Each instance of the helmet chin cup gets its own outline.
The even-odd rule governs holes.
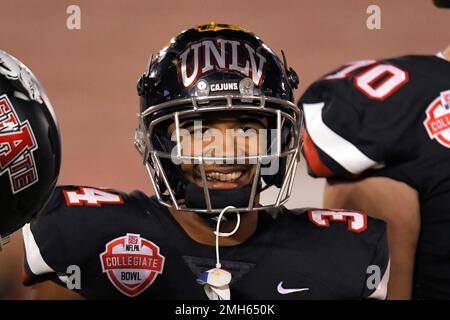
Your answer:
[[[211,203],[211,206],[215,208],[224,208],[228,206],[233,206],[237,208],[244,207],[248,206],[251,194],[251,186],[246,186],[236,189],[210,189],[208,190]],[[207,204],[204,192],[204,188],[200,187],[193,183],[191,183],[186,186],[185,193],[185,200],[186,206],[193,208],[200,209],[207,209]]]
[[[233,206],[238,208],[247,207],[251,196],[251,186],[245,186],[241,188],[225,190],[221,189],[209,189],[209,198],[211,202],[211,207],[216,208],[224,208],[228,206]],[[207,209],[206,198],[204,192],[204,188],[200,187],[193,183],[191,183],[186,186],[185,193],[185,203],[187,207],[195,208],[199,210]],[[200,216],[208,221],[209,223],[214,224],[220,213],[201,213]],[[222,217],[225,221],[234,220],[237,218],[237,214],[244,214],[250,211],[243,211],[241,212],[226,212]]]

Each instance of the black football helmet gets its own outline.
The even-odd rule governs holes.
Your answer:
[[[177,36],[150,61],[147,69],[138,82],[137,88],[140,100],[139,126],[136,131],[135,146],[142,156],[158,199],[163,205],[177,209],[215,216],[225,207],[230,205],[237,207],[229,212],[244,212],[275,207],[284,204],[289,198],[299,157],[299,150],[301,146],[302,116],[301,111],[293,102],[293,90],[298,87],[299,80],[294,70],[287,67],[259,37],[237,26],[211,23],[186,30]],[[244,113],[267,118],[271,135],[267,142],[267,152],[249,156],[188,156],[180,153],[181,135],[180,122],[200,118],[205,112],[210,115],[215,112]],[[242,161],[256,166],[256,173],[251,184],[243,188],[222,190],[207,188],[204,164],[209,161],[228,164]],[[179,164],[185,161],[191,161],[200,167],[204,188],[191,183],[183,176]],[[279,189],[276,198],[267,204],[261,197],[259,206],[255,200],[257,195],[271,187]],[[168,126],[175,126],[175,136],[168,136]]]
[[[42,209],[52,192],[59,174],[61,159],[60,135],[57,121],[51,104],[44,90],[32,72],[21,62],[0,49],[0,239],[0,246],[5,243],[6,236],[20,228]]]

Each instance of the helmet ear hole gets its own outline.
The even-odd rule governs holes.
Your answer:
[[[297,89],[299,85],[300,81],[298,75],[294,69],[290,67],[288,71],[287,72],[288,80],[291,85],[292,88]]]
[[[139,96],[143,96],[151,87],[151,79],[145,74],[143,74],[138,81],[137,86],[137,91]]]

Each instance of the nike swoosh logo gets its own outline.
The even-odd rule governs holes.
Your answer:
[[[304,288],[290,289],[286,289],[282,287],[283,282],[280,282],[278,285],[277,289],[280,294],[288,294],[296,292],[307,291],[310,289],[308,288]]]

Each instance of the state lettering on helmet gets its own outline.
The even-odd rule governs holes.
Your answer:
[[[367,216],[363,213],[351,211],[327,210],[321,209],[323,210],[310,210],[308,213],[309,220],[317,226],[326,228],[330,227],[330,221],[347,222],[348,230],[356,233],[360,233],[367,229]]]
[[[94,188],[84,187],[80,187],[79,190],[63,190],[64,195],[68,206],[93,206],[98,207],[104,204],[123,204],[123,199],[121,195]]]
[[[440,93],[440,95],[433,100],[426,110],[426,118],[423,123],[431,140],[434,139],[446,148],[450,148],[450,90],[447,90]]]
[[[200,76],[214,70],[219,70],[222,72],[236,72],[252,79],[255,85],[259,86],[263,80],[266,58],[262,55],[249,44],[243,41],[215,38],[217,39],[207,39],[200,41],[191,43],[179,56],[178,71],[181,83],[187,88],[192,86]]]
[[[38,145],[31,127],[28,120],[21,122],[11,102],[6,94],[0,96],[0,175],[7,173],[9,176],[12,192],[15,194],[26,189],[38,181],[38,174],[34,157],[32,153],[38,149]]]
[[[159,246],[148,240],[143,238],[138,234],[128,233],[124,236],[119,237],[107,243],[105,251],[100,255],[100,259],[103,273],[106,273],[112,284],[122,293],[130,297],[134,297],[140,294],[144,291],[155,281],[157,276],[163,273],[165,258],[160,252]]]

